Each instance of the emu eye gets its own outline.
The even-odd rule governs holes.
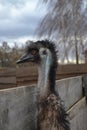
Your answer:
[[[36,55],[37,54],[37,50],[32,50],[31,53],[32,55]]]
[[[45,56],[47,54],[46,50],[44,50],[43,53]]]

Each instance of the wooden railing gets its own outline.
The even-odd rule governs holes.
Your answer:
[[[36,83],[37,81],[38,76],[36,75],[38,75],[37,72],[37,67],[33,65],[29,65],[29,68],[28,66],[24,67],[18,66],[20,67],[14,68],[6,68],[0,69],[0,89],[8,88],[11,87],[11,88],[13,87],[32,84]],[[80,65],[59,65],[58,69],[56,73],[56,80],[63,79],[65,78],[78,76],[82,75],[87,74],[87,64],[82,64]]]
[[[81,64],[79,65],[59,65],[59,66],[56,73],[56,80],[67,78],[72,77],[79,76],[85,74],[87,74],[87,64]],[[18,85],[22,85],[36,83],[37,81],[37,76],[38,78],[37,74],[38,76],[37,71],[37,67],[33,65],[34,66],[24,67],[19,67],[16,72],[17,79],[17,83]]]
[[[1,89],[9,88],[10,86],[10,88],[15,87],[17,86],[16,77],[16,69],[8,68],[2,68],[4,69],[0,69],[0,89]]]
[[[32,85],[26,85],[24,86],[0,90],[0,130],[37,130],[36,126],[37,116],[36,117],[37,109],[37,100],[36,96],[37,90],[36,84]],[[69,78],[57,81],[56,82],[56,92],[59,93],[59,94],[61,98],[64,102],[66,110],[69,115],[70,125],[71,130],[87,130],[87,106],[85,98],[83,91],[83,83],[84,85],[86,81],[81,79],[83,78],[82,76],[78,76],[78,77]]]

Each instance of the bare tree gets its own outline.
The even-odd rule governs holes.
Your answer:
[[[10,49],[10,48],[7,42],[5,40],[4,42],[3,40],[2,45],[0,49],[0,60],[1,66],[8,66],[9,64],[9,53],[8,53]]]
[[[15,42],[13,47],[10,47],[8,43],[5,41],[4,40],[1,44],[0,49],[0,67],[15,67],[16,66],[16,62],[21,55],[21,54],[24,50],[25,49],[21,46],[20,48],[17,43],[16,44]]]
[[[38,35],[41,36],[48,36],[49,38],[56,39],[58,42],[58,39],[62,39],[62,46],[64,46],[64,54],[67,60],[68,60],[68,53],[67,44],[67,40],[72,39],[73,39],[74,44],[73,44],[75,47],[76,62],[78,65],[79,61],[79,52],[78,47],[80,42],[83,47],[83,37],[85,37],[87,33],[87,14],[87,10],[85,6],[84,8],[84,1],[86,0],[54,0],[56,1],[48,0],[42,0],[42,2],[46,3],[49,10],[47,10],[47,13],[41,22],[38,28]],[[79,41],[78,39],[79,37]]]

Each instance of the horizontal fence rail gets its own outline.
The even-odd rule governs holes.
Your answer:
[[[20,66],[14,69],[12,68],[6,68],[0,69],[0,89],[2,89],[10,87],[12,87],[10,88],[22,85],[33,84],[37,82],[38,75],[37,71],[37,67],[31,64],[31,65],[23,67]],[[59,66],[56,73],[56,80],[62,79],[70,77],[81,76],[79,75],[87,74],[87,64],[81,64],[79,65],[59,65]]]
[[[0,70],[0,89],[10,88],[15,87],[17,86],[16,73],[16,69],[10,68],[3,68],[1,69]]]
[[[56,73],[56,80],[61,79],[72,77],[83,75],[83,74],[87,74],[87,64],[83,64],[77,65],[73,64],[75,65],[59,65],[59,66]],[[28,67],[19,67],[16,72],[17,78],[17,84],[19,85],[36,83],[37,81],[37,76],[38,78],[37,74],[38,75],[37,71],[37,67],[33,65],[32,65]]]

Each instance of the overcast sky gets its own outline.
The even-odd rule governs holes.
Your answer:
[[[6,40],[10,42],[14,41],[18,41],[17,40],[21,42],[22,40],[23,42],[26,41],[27,39],[31,39],[35,38],[35,30],[39,22],[44,15],[45,10],[41,9],[43,8],[40,8],[40,6],[38,10],[37,7],[38,0],[0,0],[0,42],[4,40]]]

